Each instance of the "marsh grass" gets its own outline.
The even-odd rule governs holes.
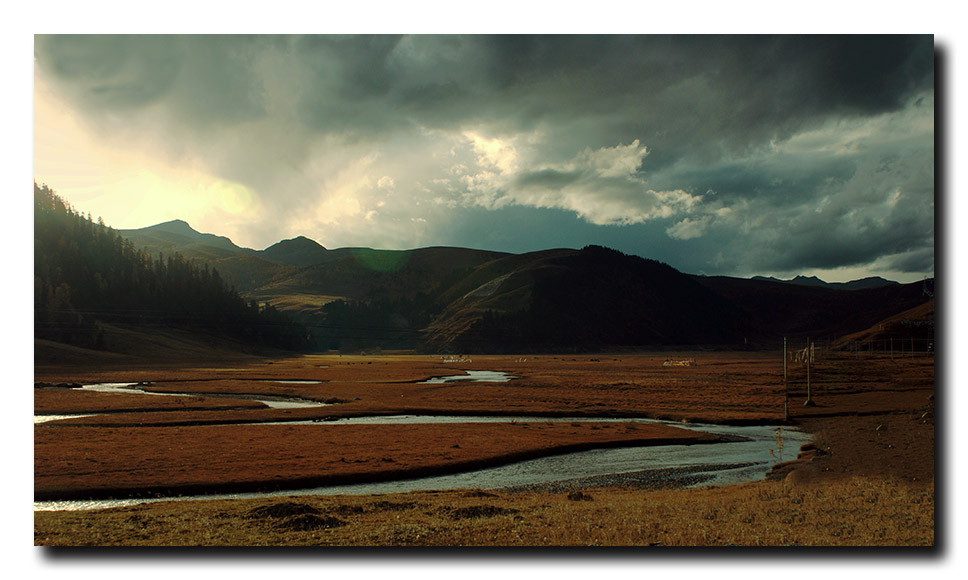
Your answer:
[[[421,492],[374,496],[326,496],[247,500],[169,502],[90,512],[36,512],[34,533],[36,545],[211,546],[925,546],[934,545],[934,360],[866,361],[843,356],[818,362],[815,379],[818,407],[793,406],[797,426],[813,434],[817,452],[788,463],[775,480],[721,488],[676,490],[582,489],[582,497],[566,493],[469,491]],[[326,384],[273,386],[273,393],[354,401],[337,407],[347,413],[466,412],[605,414],[645,409],[665,419],[767,421],[782,413],[782,389],[777,389],[774,355],[705,355],[696,366],[667,369],[656,356],[617,356],[607,360],[552,356],[513,360],[503,357],[474,357],[475,369],[509,371],[521,377],[512,385],[497,384],[478,389],[412,383],[452,369],[429,357],[310,357],[274,362],[233,363],[233,369],[161,369],[98,371],[80,377],[73,367],[53,374],[34,373],[37,381],[117,382],[172,381],[180,391],[196,380],[206,391],[224,379],[224,389],[266,389],[264,382],[228,380],[241,372],[248,378],[326,379]],[[507,452],[510,443],[496,438],[492,428],[474,427],[456,444],[457,427],[448,426],[432,438],[431,428],[415,428],[414,438],[388,437],[393,430],[382,427],[341,439],[333,452],[306,453],[307,433],[281,428],[265,441],[266,456],[313,467],[332,461],[341,471],[367,465],[401,465],[405,453],[419,453],[431,468],[454,454]],[[49,427],[35,427],[35,485],[44,470],[67,473],[51,462],[54,450],[73,463],[79,455],[66,448],[110,435],[107,427],[92,424],[56,427],[59,438],[37,454]],[[166,412],[132,414],[130,435],[106,443],[95,457],[137,466],[119,459],[149,422],[166,422]],[[201,451],[220,430],[206,425],[204,438],[189,438],[203,462],[176,461],[168,476],[217,467],[226,454]],[[196,421],[297,416],[274,410],[196,411],[176,413]],[[583,430],[582,439],[638,437],[645,428],[559,423],[558,429]],[[240,427],[225,440],[245,443],[250,460],[260,426]],[[48,411],[70,412],[85,401],[50,397]],[[532,443],[538,428],[520,423],[501,427]],[[780,431],[773,459],[791,459],[798,451],[784,448]],[[142,447],[156,463],[159,438],[145,437]],[[285,502],[310,507],[257,510]],[[347,455],[352,443],[371,455]],[[239,462],[239,471],[252,478],[250,463]],[[118,471],[102,471],[116,481]]]
[[[35,542],[39,545],[324,546],[757,546],[929,546],[934,544],[934,493],[932,484],[855,477],[818,484],[797,485],[787,482],[763,482],[722,488],[665,490],[597,489],[584,491],[591,501],[570,500],[567,494],[446,491],[368,496],[294,497],[271,500],[210,501],[186,503],[170,502],[91,512],[38,512],[35,516]]]

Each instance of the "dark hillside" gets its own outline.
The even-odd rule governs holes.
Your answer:
[[[576,255],[578,250],[571,249],[551,249],[521,254],[507,254],[482,264],[470,271],[455,284],[447,285],[441,295],[442,300],[448,303],[459,303],[463,301],[480,302],[479,298],[491,298],[489,308],[497,310],[520,310],[525,304],[495,304],[493,297],[500,297],[508,293],[508,288],[512,286],[521,286],[508,278],[525,278],[527,273],[536,271],[546,267],[555,267],[553,259]]]
[[[925,303],[880,321],[868,328],[842,337],[833,342],[832,347],[836,349],[884,352],[911,352],[915,351],[924,352],[934,349],[935,335],[935,302],[933,298]]]
[[[512,277],[530,273],[527,305],[518,311],[487,310],[476,315],[468,328],[466,319],[457,325],[459,332],[453,332],[453,325],[444,315],[428,331],[428,343],[437,348],[463,352],[498,351],[596,350],[620,347],[703,345],[737,345],[743,342],[742,321],[731,305],[687,276],[664,264],[590,245],[579,252],[559,253],[531,262],[526,270],[515,272]],[[451,318],[460,318],[460,309],[447,313]]]
[[[277,280],[281,280],[298,270],[297,267],[283,263],[266,259],[255,253],[252,254],[240,254],[212,261],[213,266],[219,270],[227,284],[245,296],[250,298],[259,295],[258,289]]]
[[[337,296],[341,299],[326,304],[316,311],[301,313],[300,320],[312,328],[319,348],[330,349],[356,350],[365,348],[412,349],[421,346],[421,332],[442,309],[445,303],[440,297],[441,290],[458,282],[479,266],[505,254],[493,252],[449,247],[431,247],[405,251],[372,250],[361,248],[333,250],[332,254],[341,253],[341,257],[301,269],[292,275],[263,286],[258,292],[295,295]]]
[[[264,292],[311,293],[333,296],[342,296],[349,300],[366,300],[385,297],[412,297],[418,293],[432,293],[445,282],[466,275],[472,268],[495,258],[500,253],[458,248],[432,247],[405,251],[375,250],[364,248],[352,248],[328,251],[336,257],[323,263],[307,266],[266,284],[258,290]]]
[[[345,298],[326,304],[303,320],[322,338],[321,347],[355,350],[369,348],[415,348],[435,352],[496,352],[589,351],[625,348],[688,347],[758,348],[775,346],[783,337],[825,339],[861,330],[882,319],[923,302],[920,285],[884,285],[858,290],[836,290],[828,287],[730,278],[707,278],[682,274],[668,265],[592,245],[580,251],[565,249],[491,256],[466,250],[441,248],[377,254],[383,261],[383,268],[368,267],[348,256],[300,270],[298,275],[281,278],[277,291],[325,291]],[[304,276],[305,282],[286,287]],[[456,265],[454,257],[465,259]]]
[[[550,272],[562,268],[556,264],[556,259],[576,255],[579,250],[569,249],[554,249],[501,257],[474,268],[468,275],[448,287],[443,285],[439,301],[443,307],[440,313],[426,330],[425,337],[428,348],[449,350],[452,342],[458,340],[485,316],[503,315],[525,311],[529,308],[535,283]]]
[[[391,250],[363,248],[328,249],[302,235],[257,251],[238,247],[225,237],[197,232],[181,220],[174,221],[128,232],[137,242],[129,249],[150,270],[129,294],[111,294],[111,304],[126,305],[151,276],[186,271],[186,278],[215,279],[247,299],[251,311],[253,302],[276,305],[266,312],[278,317],[280,309],[313,332],[315,348],[354,350],[380,348],[478,352],[585,351],[619,348],[687,347],[774,348],[783,338],[831,340],[867,329],[929,300],[920,284],[902,285],[877,277],[846,283],[828,283],[815,277],[799,276],[791,280],[689,276],[661,263],[596,246],[515,254],[450,247]],[[131,324],[152,324],[158,316],[167,324],[180,317],[195,324],[214,324],[212,314],[193,315],[169,287],[170,304],[179,314],[148,315],[146,309]],[[41,281],[45,305],[66,301],[64,290]],[[90,284],[71,283],[70,304],[91,300]],[[124,322],[118,311],[98,314],[104,322]],[[104,287],[105,297],[116,290],[115,281]],[[101,282],[112,277],[100,269]],[[78,332],[97,335],[93,327]],[[148,251],[133,252],[142,243]],[[158,252],[172,257],[155,259]],[[75,306],[66,311],[81,315]]]
[[[855,290],[842,290],[785,283],[724,277],[692,276],[696,281],[725,299],[741,312],[752,330],[750,339],[775,341],[777,337],[831,339],[864,329],[890,316],[927,302],[922,283],[908,284],[894,284]]]
[[[307,332],[270,306],[248,303],[234,291],[227,288],[218,272],[185,260],[181,255],[153,258],[109,227],[77,212],[47,187],[35,186],[34,243],[34,305],[35,337],[80,347],[106,350],[109,346],[104,325],[131,326],[140,328],[179,329],[226,337],[257,347],[300,349],[308,347]]]

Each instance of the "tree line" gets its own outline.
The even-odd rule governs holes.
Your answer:
[[[102,323],[177,328],[206,332],[258,345],[294,350],[307,350],[312,344],[308,331],[268,304],[249,303],[223,281],[217,270],[187,261],[180,254],[150,256],[103,222],[76,210],[46,185],[40,186],[34,183],[34,303],[35,337],[91,348],[106,348]]]

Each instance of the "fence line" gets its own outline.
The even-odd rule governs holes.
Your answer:
[[[830,354],[847,354],[858,358],[867,357],[882,357],[905,358],[931,356],[935,355],[936,341],[932,338],[908,338],[883,339],[868,341],[855,341],[833,349],[831,340],[812,340],[809,348],[805,339],[788,339],[787,358],[791,364],[804,364],[808,357],[813,362]]]
[[[936,346],[934,339],[926,338],[895,338],[860,342],[856,341],[848,344],[842,351],[853,354],[858,357],[865,356],[876,356],[881,357],[886,355],[895,358],[899,358],[934,355]]]

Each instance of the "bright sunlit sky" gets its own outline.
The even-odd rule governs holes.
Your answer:
[[[814,274],[833,282],[873,275],[909,282],[934,274],[934,41],[932,37],[547,36],[167,36],[35,36],[34,85],[34,174],[78,208],[121,230],[183,218],[199,231],[228,236],[238,245],[258,249],[302,234],[330,248],[357,246],[394,249],[447,245],[517,252],[597,244],[664,261],[685,272],[741,276]]]

